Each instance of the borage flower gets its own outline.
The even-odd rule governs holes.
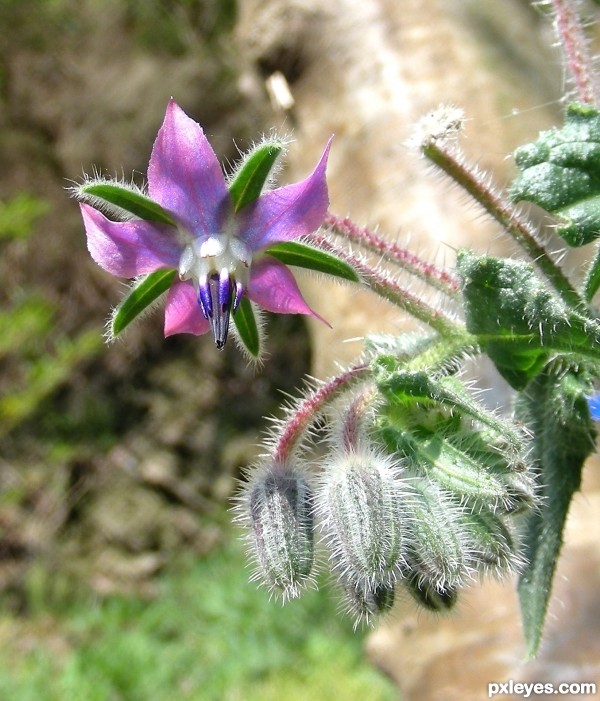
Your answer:
[[[270,312],[309,315],[322,319],[305,301],[290,270],[282,261],[264,251],[271,246],[305,237],[322,224],[329,205],[325,173],[329,144],[311,175],[301,182],[260,193],[271,166],[265,171],[256,194],[233,197],[217,158],[200,126],[189,118],[172,99],[153,147],[147,174],[149,199],[140,193],[129,193],[141,201],[146,211],[154,207],[159,214],[132,218],[135,207],[126,207],[126,221],[112,221],[96,208],[119,213],[119,201],[107,202],[94,193],[108,181],[84,183],[75,193],[83,202],[81,206],[90,254],[97,264],[113,275],[132,278],[161,270],[177,269],[179,277],[174,277],[166,299],[164,336],[180,333],[203,334],[212,329],[217,347],[222,350],[226,342],[231,315],[237,311],[244,296]],[[121,197],[127,187],[111,185]]]

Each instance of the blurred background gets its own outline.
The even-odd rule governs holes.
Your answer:
[[[232,344],[220,354],[209,338],[163,337],[160,311],[140,321],[122,343],[103,344],[103,322],[124,286],[96,266],[88,256],[78,210],[65,188],[91,170],[141,181],[170,95],[204,128],[226,168],[259,135],[274,126],[295,136],[283,182],[308,174],[330,133],[336,134],[329,172],[332,210],[411,241],[419,250],[451,264],[454,246],[472,241],[487,250],[497,245],[497,231],[453,190],[448,191],[404,145],[413,122],[444,99],[467,107],[467,152],[504,183],[511,173],[506,154],[561,118],[562,71],[548,22],[524,0],[335,0],[325,6],[313,0],[0,0],[0,621],[0,699],[10,701],[230,701],[324,699],[383,701],[398,698],[454,698],[406,686],[394,639],[371,637],[365,654],[365,634],[336,614],[337,603],[327,587],[283,608],[252,583],[228,508],[242,470],[254,458],[269,415],[280,416],[284,394],[295,393],[307,372],[323,377],[360,352],[360,344],[342,342],[370,331],[399,331],[401,322],[382,305],[346,288],[302,279],[310,302],[335,325],[333,333],[293,316],[268,318],[269,358],[260,372],[248,366]],[[396,616],[394,626],[412,636],[415,629]],[[469,699],[466,681],[457,698]]]

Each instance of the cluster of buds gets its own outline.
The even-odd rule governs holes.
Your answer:
[[[270,456],[257,468],[251,469],[237,508],[257,567],[255,578],[285,600],[299,596],[306,584],[315,583],[315,572],[324,562],[355,624],[371,622],[392,608],[396,594],[406,590],[421,607],[440,612],[453,608],[461,588],[485,575],[502,577],[522,567],[518,533],[518,520],[534,503],[534,483],[526,468],[527,458],[521,447],[525,442],[514,425],[482,407],[455,377],[442,374],[432,379],[403,370],[386,371],[374,364],[364,366],[365,381],[356,392],[353,381],[341,388],[340,378],[321,386],[298,403],[274,439]],[[310,462],[307,449],[311,423],[334,398],[329,424],[329,449],[323,458]],[[356,380],[356,374],[347,373],[347,379]]]

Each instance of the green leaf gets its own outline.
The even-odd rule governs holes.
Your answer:
[[[568,308],[561,299],[548,289],[536,275],[531,265],[525,262],[478,255],[463,249],[458,256],[457,268],[461,278],[467,330],[478,338],[480,344],[495,364],[498,370],[514,389],[521,390],[541,371],[554,353],[576,353],[588,358],[600,359],[600,327],[596,321]]]
[[[590,379],[583,371],[558,369],[548,370],[533,380],[518,400],[517,409],[518,415],[532,433],[533,457],[537,466],[540,495],[539,508],[529,516],[525,538],[527,565],[521,576],[518,588],[524,629],[529,657],[535,657],[540,644],[556,566],[563,539],[563,532],[571,499],[580,486],[582,468],[586,459],[595,449],[596,430],[591,420],[586,398],[592,391]]]
[[[284,142],[271,140],[259,144],[245,156],[229,184],[229,190],[233,203],[234,211],[238,211],[243,207],[259,197],[278,158],[284,149]]]
[[[125,297],[115,309],[110,320],[109,329],[109,336],[111,340],[115,338],[150,305],[162,294],[167,291],[172,284],[176,273],[174,269],[161,269],[136,280]]]
[[[291,265],[324,273],[354,282],[360,282],[360,277],[352,266],[332,255],[314,247],[294,241],[290,241],[273,245],[266,249],[265,252],[287,265]]]
[[[581,246],[592,241],[600,235],[600,111],[588,105],[574,104],[568,106],[564,128],[541,132],[537,141],[519,148],[515,153],[515,160],[521,172],[510,187],[510,195],[514,201],[524,200],[533,202],[557,216],[561,222],[556,231],[570,246]]]
[[[234,322],[241,341],[250,355],[257,360],[260,356],[261,348],[261,341],[260,332],[252,306],[249,300],[245,297],[243,297],[237,310],[233,316]]]
[[[586,301],[590,303],[600,287],[600,246],[597,246],[595,257],[587,269],[583,286],[583,294]]]
[[[124,186],[108,182],[89,182],[80,186],[77,191],[78,198],[98,208],[108,205],[125,211],[141,219],[176,226],[176,222],[170,214],[156,202],[136,191]]]

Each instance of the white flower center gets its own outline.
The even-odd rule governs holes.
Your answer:
[[[179,263],[179,276],[181,280],[192,280],[198,292],[198,301],[204,317],[210,321],[216,344],[220,350],[224,347],[228,333],[230,314],[236,312],[247,285],[252,254],[248,246],[239,238],[230,234],[211,234],[208,238],[195,239],[183,249]]]

